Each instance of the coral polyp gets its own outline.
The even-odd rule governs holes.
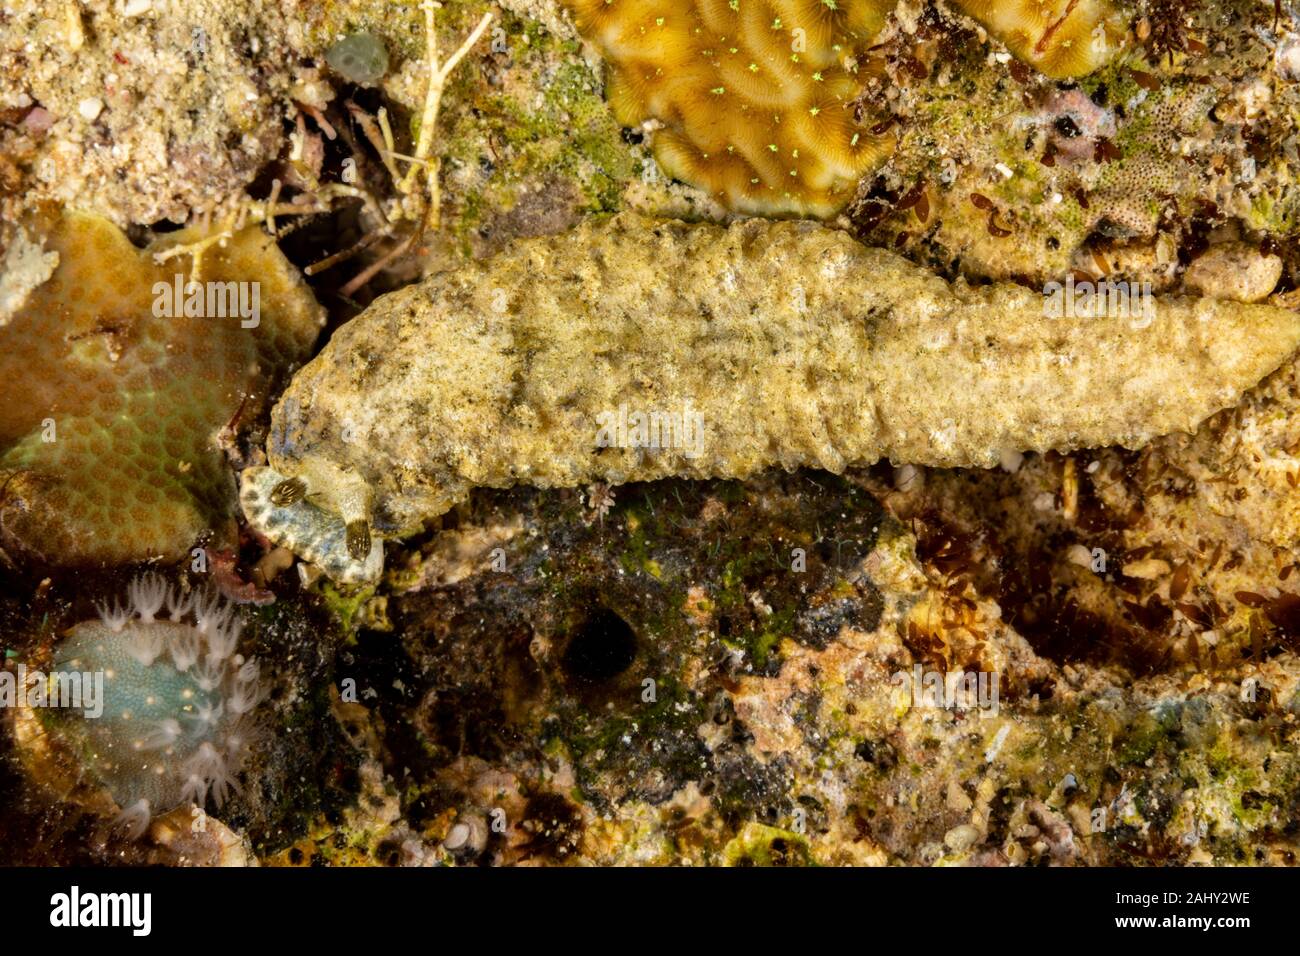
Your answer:
[[[203,593],[183,595],[155,574],[142,575],[129,585],[126,606],[101,604],[99,619],[77,623],[54,650],[54,672],[103,673],[102,715],[93,718],[78,711],[53,712],[46,729],[78,762],[84,775],[100,780],[122,810],[118,821],[132,838],[142,834],[153,816],[187,803],[203,808],[209,802],[219,810],[239,787],[238,776],[257,728],[254,713],[265,692],[256,659],[246,659],[237,652],[243,624],[235,608],[219,596]]]
[[[892,5],[875,0],[771,0],[703,0],[699,2],[658,3],[641,0],[571,0],[580,31],[593,40],[612,65],[607,94],[617,120],[630,127],[654,119],[664,126],[653,135],[654,154],[666,173],[707,190],[729,208],[760,214],[831,215],[848,200],[859,177],[888,155],[893,141],[891,132],[875,133],[856,119],[855,101],[866,77],[875,68],[866,53]]]

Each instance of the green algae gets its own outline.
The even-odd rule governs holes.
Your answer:
[[[612,212],[620,208],[623,189],[636,172],[635,160],[601,95],[599,83],[584,62],[574,60],[577,44],[553,38],[543,32],[526,33],[521,22],[507,17],[503,25],[513,46],[515,62],[511,72],[536,77],[536,85],[512,84],[509,92],[454,90],[454,96],[463,96],[467,110],[450,107],[446,118],[445,153],[450,161],[468,166],[491,162],[491,175],[464,195],[454,228],[464,250],[469,250],[469,234],[487,224],[485,216],[506,217],[518,206],[521,187],[561,183],[574,190],[574,212]]]

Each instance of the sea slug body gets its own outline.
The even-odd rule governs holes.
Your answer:
[[[384,297],[338,331],[320,355],[298,372],[273,412],[267,468],[247,468],[242,478],[244,512],[257,529],[347,582],[375,580],[381,567],[379,538],[407,535],[481,486],[571,487],[597,481],[613,484],[674,476],[744,478],[771,467],[842,470],[880,460],[948,467],[990,467],[1006,453],[1114,445],[1137,448],[1158,435],[1193,430],[1208,415],[1231,404],[1300,346],[1300,319],[1285,309],[1204,298],[1159,297],[1132,308],[1052,310],[1044,293],[1017,285],[950,283],[886,250],[864,247],[844,233],[810,222],[745,221],[725,227],[619,216],[590,220],[566,234],[520,242],[492,259],[470,263]]]

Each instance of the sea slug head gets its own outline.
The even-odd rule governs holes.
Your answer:
[[[255,530],[324,571],[332,580],[345,585],[368,584],[378,580],[383,568],[383,544],[380,538],[371,533],[367,523],[363,534],[355,518],[350,522],[332,508],[323,495],[313,494],[308,480],[298,476],[290,477],[267,466],[253,466],[242,471],[240,483],[240,502],[245,516]]]
[[[309,385],[291,387],[274,407],[266,449],[270,466],[245,469],[240,482],[240,502],[246,518],[258,532],[318,566],[337,582],[351,584],[376,581],[382,566],[382,545],[372,531],[375,492],[366,436],[360,434],[347,398],[327,389],[316,389]]]

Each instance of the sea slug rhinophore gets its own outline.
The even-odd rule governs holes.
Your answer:
[[[374,580],[382,566],[380,538],[409,533],[467,496],[473,487],[558,487],[682,477],[746,477],[769,467],[816,467],[834,472],[880,459],[937,466],[992,466],[1006,452],[1142,444],[1159,435],[1193,428],[1273,370],[1300,345],[1300,317],[1284,309],[1200,297],[1109,302],[1109,309],[1052,309],[1057,299],[1018,285],[950,283],[888,251],[864,247],[844,233],[809,222],[745,221],[726,227],[619,216],[588,221],[570,233],[520,242],[492,259],[472,262],[384,297],[336,333],[326,348],[297,374],[273,412],[267,467],[246,469],[240,499],[253,526],[347,582]]]

